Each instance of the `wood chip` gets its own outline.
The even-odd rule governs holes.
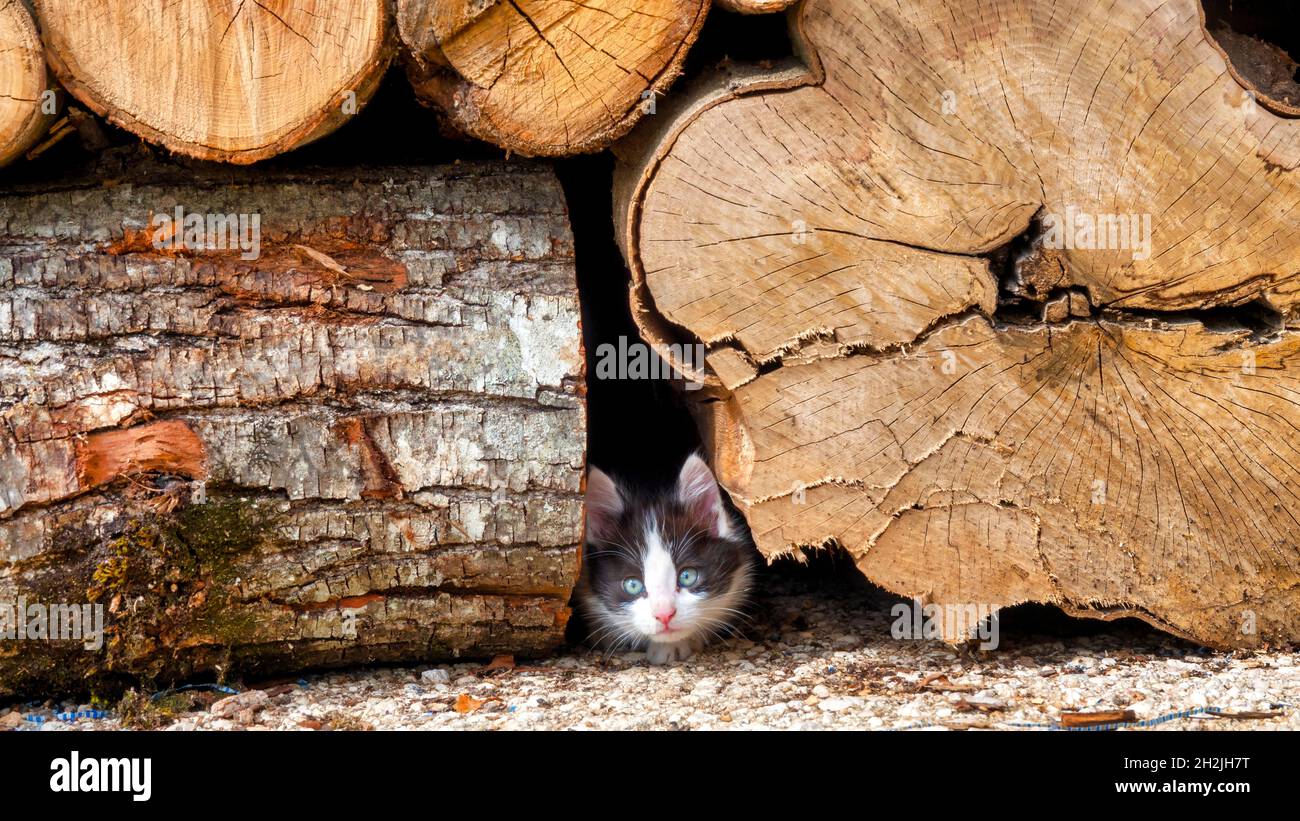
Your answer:
[[[1084,727],[1125,722],[1132,722],[1137,720],[1136,713],[1131,710],[1113,710],[1109,711],[1087,712],[1063,712],[1060,717],[1060,727]]]
[[[478,699],[463,693],[458,696],[454,708],[457,713],[464,714],[469,714],[474,712],[493,699]]]
[[[970,692],[977,689],[975,685],[951,682],[946,674],[939,673],[926,676],[918,685],[917,690],[928,689],[937,692]]]
[[[342,276],[347,277],[351,276],[347,269],[331,257],[321,252],[307,246],[296,243],[293,247],[324,267]]]
[[[500,670],[511,670],[515,668],[515,660],[513,655],[506,654],[496,656],[485,666],[479,671],[485,673]]]
[[[1281,717],[1285,715],[1285,711],[1259,711],[1223,712],[1211,713],[1207,715],[1217,719],[1244,720],[1263,720]]]

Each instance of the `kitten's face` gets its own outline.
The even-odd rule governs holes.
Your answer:
[[[686,462],[674,491],[657,498],[629,499],[606,474],[593,468],[588,481],[588,515],[584,606],[596,625],[594,637],[607,646],[639,646],[645,643],[697,643],[730,632],[749,585],[751,549],[738,535],[723,506],[718,486],[706,464],[696,456]]]

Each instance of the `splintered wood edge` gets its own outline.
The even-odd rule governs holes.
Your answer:
[[[181,475],[194,481],[207,478],[205,446],[187,422],[179,420],[166,420],[118,430],[95,431],[76,440],[76,460],[79,489],[83,491],[106,485],[129,475],[154,471]]]
[[[406,57],[421,66],[432,64],[449,67],[441,51],[441,42],[471,25],[501,0],[400,0],[396,0],[395,19],[398,39]]]
[[[1200,27],[1205,39],[1222,57],[1232,78],[1264,107],[1276,114],[1288,117],[1300,117],[1300,106],[1294,106],[1274,98],[1260,89],[1257,85],[1238,70],[1231,57],[1210,30],[1203,0],[1197,0],[1197,6],[1200,22]]]
[[[12,50],[25,53],[13,59],[26,62],[26,68],[35,79],[34,88],[48,89],[49,79],[39,33],[31,11],[23,0],[8,0],[0,3],[0,14],[7,18],[1,25],[7,27],[12,26],[20,39],[18,43],[12,46]],[[38,94],[21,121],[16,124],[7,141],[0,144],[0,168],[21,156],[26,151],[44,134],[54,117],[42,111],[42,99]]]
[[[343,113],[343,102],[355,94],[356,112],[360,111],[378,88],[397,51],[397,44],[393,16],[387,2],[381,2],[380,17],[382,31],[372,57],[339,87],[338,91],[317,114],[305,120],[296,127],[265,144],[244,149],[231,150],[179,139],[164,132],[103,100],[64,58],[64,45],[54,27],[41,22],[40,31],[49,68],[65,89],[92,111],[112,123],[172,152],[201,160],[226,162],[239,165],[250,164],[282,154],[328,135],[355,115]]]

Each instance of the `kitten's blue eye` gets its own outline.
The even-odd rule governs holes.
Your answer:
[[[631,596],[639,596],[644,590],[644,586],[641,580],[629,577],[623,581],[623,589],[625,593]]]
[[[689,588],[695,585],[698,580],[698,571],[693,568],[686,568],[679,573],[678,582],[679,586],[683,588]]]

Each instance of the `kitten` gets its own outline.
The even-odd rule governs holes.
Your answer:
[[[587,485],[586,542],[583,568],[577,591],[577,603],[592,632],[591,639],[596,646],[611,651],[624,648],[644,649],[651,664],[687,659],[713,637],[733,632],[751,586],[754,550],[723,504],[720,489],[706,462],[694,454],[687,459],[671,492],[641,497],[625,489],[598,468],[591,468]]]

